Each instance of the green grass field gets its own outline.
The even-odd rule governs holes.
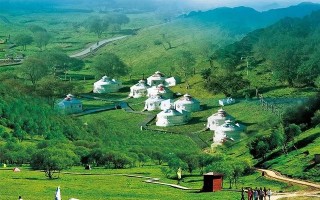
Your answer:
[[[146,183],[144,178],[127,177],[120,174],[135,174],[141,176],[156,178],[160,178],[161,182],[177,184],[177,181],[165,178],[161,172],[158,166],[146,166],[141,168],[137,168],[120,170],[111,170],[100,168],[95,168],[90,171],[79,168],[68,170],[61,174],[59,179],[49,180],[45,177],[43,172],[30,170],[22,166],[21,172],[13,172],[11,168],[0,170],[0,181],[1,190],[0,194],[2,199],[14,199],[21,195],[24,199],[41,200],[53,199],[55,194],[56,187],[60,185],[61,191],[62,199],[76,198],[81,199],[135,199],[184,199],[189,200],[208,199],[220,199],[233,200],[241,197],[240,192],[228,190],[212,193],[199,193],[203,180],[202,176],[196,175],[189,177],[185,177],[181,185],[194,190],[182,190],[173,188],[168,186]],[[276,191],[290,191],[294,189],[302,188],[274,181],[267,180],[261,177],[259,173],[247,177],[241,178],[238,187],[238,191],[242,187],[269,187]],[[227,181],[223,184],[228,187]]]

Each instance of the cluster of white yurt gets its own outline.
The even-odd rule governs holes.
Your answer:
[[[231,119],[229,120],[234,120],[234,118],[228,114],[227,114],[225,110],[221,108],[222,109],[219,109],[217,113],[215,113],[208,118],[207,121],[207,128],[211,130],[217,130],[215,129],[225,123],[226,120]]]
[[[145,102],[145,105],[144,110],[152,111],[155,110],[160,110],[161,106],[161,102],[165,100],[165,99],[160,96],[161,95],[155,95],[157,96],[152,96],[148,98]]]
[[[160,84],[157,86],[152,86],[152,87],[147,89],[147,95],[148,97],[155,96],[159,95],[166,99],[173,98],[173,94],[174,95],[172,91],[168,88],[163,85],[164,84]]]
[[[114,79],[109,78],[111,77],[103,76],[100,80],[94,83],[94,87],[93,92],[96,93],[110,93],[120,91],[118,90],[122,88],[122,83],[119,81],[117,81]]]
[[[147,84],[150,86],[156,86],[160,84],[164,84],[165,83],[165,79],[166,79],[165,75],[159,71],[156,71],[154,74],[147,78]]]
[[[159,126],[164,127],[171,126],[186,124],[190,119],[190,113],[186,111],[178,111],[172,108],[163,111],[158,114],[157,113],[156,126]]]
[[[196,99],[191,96],[192,95],[186,94],[185,95],[174,103],[175,108],[179,111],[185,110],[184,111],[192,112],[199,111],[200,109],[200,102]]]
[[[135,98],[139,98],[142,97],[147,96],[147,91],[149,87],[145,82],[144,80],[140,80],[138,83],[133,86],[130,87],[130,92],[129,97]]]
[[[227,139],[234,140],[234,139],[239,137],[239,135],[245,128],[244,126],[238,123],[236,123],[232,120],[226,120],[225,123],[220,126],[217,127],[215,131],[215,134],[213,138],[213,141],[217,143],[221,143],[225,140]]]
[[[83,108],[82,107],[82,102],[74,97],[73,95],[69,94],[64,98],[64,99],[57,104],[57,109],[58,109],[62,112],[66,114],[72,114],[82,112]]]

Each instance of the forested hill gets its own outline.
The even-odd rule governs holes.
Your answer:
[[[320,51],[319,45],[320,43],[320,11],[317,11],[303,18],[286,18],[268,27],[250,33],[240,41],[220,49],[214,53],[214,56],[219,63],[223,63],[227,60],[232,63],[233,67],[242,62],[239,58],[244,56],[248,58],[252,68],[257,67],[257,63],[263,62],[264,70],[273,72],[274,77],[290,86],[312,86],[320,84],[320,57],[319,59]]]
[[[272,24],[281,19],[285,17],[303,17],[307,15],[316,10],[320,10],[320,4],[310,3],[302,3],[297,5],[279,9],[274,9],[267,11],[259,12],[251,8],[245,7],[238,7],[232,8],[224,7],[211,10],[204,12],[200,11],[196,12],[192,12],[183,17],[194,19],[202,23],[210,23],[215,24],[226,30],[227,30],[234,34],[242,34],[247,33],[256,29],[265,27]]]

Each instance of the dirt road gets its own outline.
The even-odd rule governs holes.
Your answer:
[[[271,196],[271,200],[277,200],[282,198],[291,197],[297,197],[301,196],[308,197],[316,197],[320,199],[320,184],[313,183],[301,180],[298,180],[286,177],[277,172],[276,172],[269,170],[262,169],[258,169],[258,171],[266,173],[265,174],[265,176],[270,178],[280,180],[286,182],[298,184],[311,187],[314,188],[314,191],[310,192],[311,191],[301,191],[293,193],[275,193]]]

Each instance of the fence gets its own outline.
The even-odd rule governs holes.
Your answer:
[[[259,100],[260,98],[260,103],[263,110],[267,111],[271,111],[272,113],[277,115],[278,117],[282,118],[283,111],[282,110],[280,107],[274,104],[268,102],[264,99],[262,94],[258,94]]]

